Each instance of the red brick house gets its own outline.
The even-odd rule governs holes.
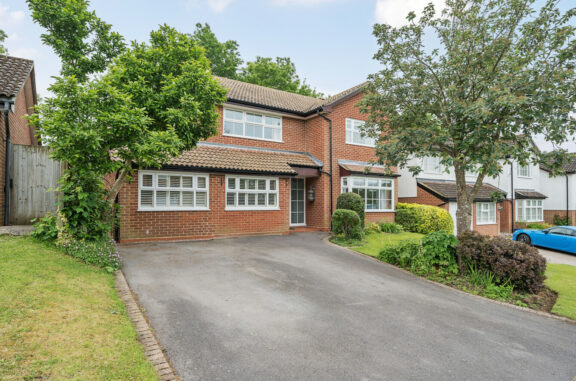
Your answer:
[[[351,191],[358,193],[365,199],[367,221],[393,220],[397,197],[397,175],[388,173],[381,167],[369,164],[375,157],[374,142],[361,135],[358,128],[366,118],[355,106],[362,98],[363,83],[327,99],[318,99],[218,77],[223,86],[228,89],[227,101],[220,109],[219,133],[166,165],[160,170],[139,169],[132,182],[124,186],[119,195],[119,203],[122,207],[120,234],[120,242],[197,239],[264,234],[283,234],[300,230],[329,230],[331,213],[335,208],[337,196],[342,192]]]
[[[37,97],[35,83],[34,62],[29,60],[0,54],[0,106],[1,110],[0,117],[0,226],[7,225],[8,220],[10,181],[11,175],[9,171],[9,153],[11,144],[30,145],[39,145],[35,130],[23,117],[31,113],[31,109],[37,104]]]

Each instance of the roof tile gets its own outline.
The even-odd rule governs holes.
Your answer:
[[[423,188],[432,192],[445,201],[455,201],[457,198],[457,189],[456,182],[448,181],[443,182],[437,181],[425,181],[419,180],[418,185]],[[491,195],[496,191],[502,192],[502,190],[491,185],[484,183],[480,188],[474,201],[491,201]],[[471,190],[473,186],[472,184],[467,184],[468,190]]]
[[[10,98],[16,96],[24,86],[29,75],[34,65],[33,61],[21,58],[4,55],[0,55],[0,97],[6,97]]]

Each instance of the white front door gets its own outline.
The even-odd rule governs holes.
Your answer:
[[[305,225],[305,178],[291,178],[291,187],[290,210],[290,225],[295,226],[301,226]]]

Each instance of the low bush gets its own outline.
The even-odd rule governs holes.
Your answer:
[[[486,270],[478,270],[476,266],[469,264],[467,278],[471,284],[483,288],[483,295],[491,299],[506,300],[510,298],[514,290],[514,286],[508,281],[502,282],[493,272]]]
[[[499,285],[509,282],[515,289],[532,293],[536,293],[542,290],[545,278],[546,262],[536,248],[512,240],[504,237],[497,237],[491,238],[483,236],[476,232],[465,232],[458,237],[459,241],[456,250],[464,261],[479,271],[488,271],[494,274]]]
[[[403,227],[399,224],[391,222],[384,222],[380,223],[380,229],[382,232],[395,234],[400,233],[404,231]]]
[[[548,228],[553,227],[553,225],[545,223],[542,223],[535,222],[531,223],[528,223],[526,226],[527,229],[543,230]]]
[[[445,231],[452,234],[454,229],[452,218],[449,213],[449,212],[442,208],[426,205],[402,203],[398,203],[396,207],[396,212],[395,217],[396,223],[400,224],[407,231],[419,233],[423,234],[427,234],[439,231]]]
[[[380,225],[376,223],[371,223],[364,229],[366,234],[373,233],[377,233],[381,232]]]
[[[411,268],[414,258],[420,254],[422,248],[420,242],[412,241],[405,241],[395,246],[390,246],[386,247],[380,251],[378,258],[382,261],[405,268]]]
[[[342,235],[348,239],[357,239],[361,238],[362,234],[362,229],[360,223],[360,219],[358,215],[355,211],[344,209],[336,209],[332,216],[332,228],[334,233],[338,235]]]
[[[34,229],[31,234],[32,237],[41,241],[49,242],[57,240],[59,230],[57,226],[58,218],[57,214],[48,213],[44,217],[37,219],[33,220],[34,224]]]
[[[365,223],[365,206],[364,201],[362,197],[355,193],[349,192],[338,195],[336,209],[340,209],[351,210],[357,213],[360,220],[360,226],[364,229]]]
[[[570,226],[572,225],[572,221],[569,217],[565,216],[560,216],[562,215],[555,214],[553,218],[553,221],[554,225],[563,226]]]
[[[113,272],[121,267],[121,263],[115,242],[110,239],[105,239],[94,241],[77,240],[72,238],[67,238],[59,240],[58,245],[63,249],[66,254],[79,259],[86,263],[98,266],[104,268],[109,272]]]

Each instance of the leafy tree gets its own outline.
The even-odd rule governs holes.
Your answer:
[[[4,45],[4,41],[6,40],[7,36],[7,35],[1,28],[0,30],[0,54],[8,54],[8,52]]]
[[[197,23],[195,31],[190,37],[206,50],[205,54],[210,62],[210,66],[213,74],[224,77],[234,79],[237,77],[237,72],[239,67],[242,63],[238,49],[238,43],[232,39],[224,42],[220,42],[207,23],[205,24]]]
[[[240,70],[239,79],[242,81],[276,89],[315,97],[321,97],[324,95],[318,92],[302,81],[296,73],[296,69],[294,64],[289,57],[277,57],[275,61],[270,58],[258,56],[255,61],[249,62]]]
[[[505,165],[514,160],[523,165],[543,160],[552,161],[557,171],[565,161],[565,151],[556,151],[552,160],[534,146],[530,137],[542,133],[548,141],[559,145],[576,131],[576,121],[568,115],[575,110],[575,55],[576,51],[574,9],[561,13],[555,0],[548,0],[539,11],[534,9],[535,0],[447,0],[445,10],[438,16],[432,4],[428,5],[419,20],[412,12],[408,17],[409,25],[396,28],[384,24],[373,27],[380,48],[374,57],[384,66],[381,71],[369,77],[368,91],[361,104],[361,109],[370,115],[364,132],[380,139],[376,148],[380,161],[392,166],[406,166],[410,157],[438,156],[444,165],[453,167],[458,190],[457,226],[460,234],[470,229],[473,201],[486,176],[497,176]],[[425,31],[436,37],[439,48],[427,49],[424,43]],[[474,171],[478,176],[472,188],[466,186],[466,171]],[[422,170],[418,166],[408,168],[416,174]]]
[[[66,76],[74,75],[81,81],[86,80],[90,74],[103,72],[112,59],[125,49],[124,39],[119,33],[111,31],[111,26],[96,16],[95,12],[88,10],[89,0],[27,0],[34,21],[44,28],[48,32],[41,35],[43,43],[51,47],[60,58],[62,62],[61,75]]]

